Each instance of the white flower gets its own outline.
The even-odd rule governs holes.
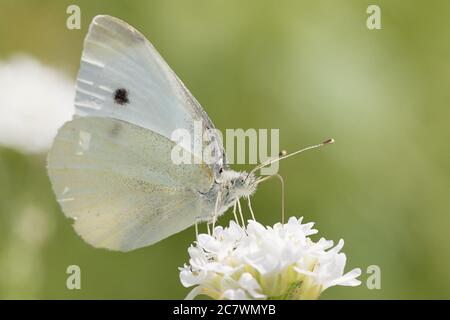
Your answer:
[[[342,239],[333,248],[333,242],[322,238],[314,243],[309,237],[318,232],[313,228],[313,223],[302,224],[302,218],[291,217],[286,224],[277,223],[272,227],[266,228],[256,221],[250,220],[245,230],[232,220],[228,228],[216,227],[212,235],[200,234],[194,243],[188,250],[190,258],[189,263],[180,269],[180,280],[185,287],[196,286],[185,299],[192,299],[201,294],[207,295],[215,299],[317,299],[324,290],[334,285],[349,286],[358,286],[361,282],[356,278],[362,273],[358,267],[345,274],[344,269],[346,261],[346,255],[340,252],[344,243]]]
[[[69,80],[66,76],[57,70],[43,65],[31,57],[21,56],[12,59],[6,62],[0,62],[0,89],[1,93],[0,112],[0,144],[26,152],[45,152],[50,146],[58,128],[71,119],[74,112],[73,100],[75,91],[73,82]]]

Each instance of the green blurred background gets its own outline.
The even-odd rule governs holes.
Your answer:
[[[42,1],[0,0],[0,60],[18,53],[27,53],[47,64],[62,70],[75,80],[85,34],[92,16],[108,13],[129,22],[150,39],[206,110],[218,128],[280,128],[281,147],[289,151],[333,137],[337,144],[282,162],[280,173],[285,177],[287,215],[305,216],[305,221],[315,221],[320,235],[333,240],[346,239],[344,250],[348,257],[347,268],[361,267],[363,284],[358,288],[332,287],[322,295],[326,299],[344,298],[365,299],[450,298],[450,206],[449,159],[450,39],[450,1],[343,1],[195,0],[127,1]],[[91,248],[78,237],[56,203],[45,171],[45,155],[29,155],[7,148],[0,148],[0,298],[115,298],[160,299],[183,298],[189,290],[180,285],[177,267],[188,261],[187,248],[195,236],[193,227],[155,245],[124,254]],[[279,221],[279,187],[275,181],[261,186],[252,201],[258,220],[268,225]],[[73,264],[80,265],[82,274],[82,290],[66,290],[66,267]],[[379,4],[382,12],[382,30],[367,30],[366,10],[369,4]],[[74,3],[81,7],[82,30],[66,29],[66,7]],[[365,284],[368,265],[379,265],[382,273],[381,290],[369,290]],[[220,221],[224,225],[233,214],[226,214]]]

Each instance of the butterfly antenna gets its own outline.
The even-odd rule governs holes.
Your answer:
[[[310,146],[307,147],[299,150],[292,153],[288,154],[287,155],[285,151],[282,151],[278,157],[270,159],[267,161],[261,164],[256,166],[255,168],[250,171],[247,177],[249,176],[256,171],[262,168],[271,164],[282,160],[298,154],[303,152],[321,147],[331,144],[335,142],[334,139],[328,139],[322,142],[322,143]]]

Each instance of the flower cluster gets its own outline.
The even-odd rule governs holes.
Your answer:
[[[302,218],[291,217],[286,224],[277,223],[272,227],[265,227],[252,219],[244,229],[232,220],[228,228],[216,227],[212,235],[200,234],[197,240],[188,250],[190,256],[189,265],[180,268],[180,277],[182,284],[186,287],[196,286],[185,299],[192,299],[199,295],[207,295],[215,299],[317,299],[324,290],[334,285],[351,286],[357,286],[361,282],[356,278],[362,273],[358,267],[345,274],[344,269],[346,262],[346,255],[340,252],[344,243],[342,239],[333,248],[333,242],[322,238],[314,243],[309,237],[317,232],[313,227],[313,223],[302,224]]]

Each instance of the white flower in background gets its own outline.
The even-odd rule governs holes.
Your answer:
[[[302,224],[302,218],[291,217],[286,224],[277,223],[272,227],[265,227],[255,221],[250,220],[245,230],[232,220],[228,228],[216,227],[212,235],[200,234],[196,242],[187,250],[190,256],[189,265],[180,268],[180,280],[185,287],[197,286],[188,295],[185,299],[192,299],[199,295],[207,295],[215,299],[317,299],[324,290],[334,285],[349,286],[358,286],[361,282],[356,278],[362,273],[358,267],[345,274],[344,269],[346,262],[346,255],[340,252],[344,243],[342,239],[333,248],[333,242],[322,238],[317,242],[313,242],[309,237],[318,232],[313,228],[313,223]]]
[[[67,78],[64,74],[55,69],[43,65],[31,57],[19,56],[5,62],[0,62],[0,144],[26,152],[44,152],[49,149],[59,127],[72,118],[74,111],[73,101],[74,97],[74,83]]]

